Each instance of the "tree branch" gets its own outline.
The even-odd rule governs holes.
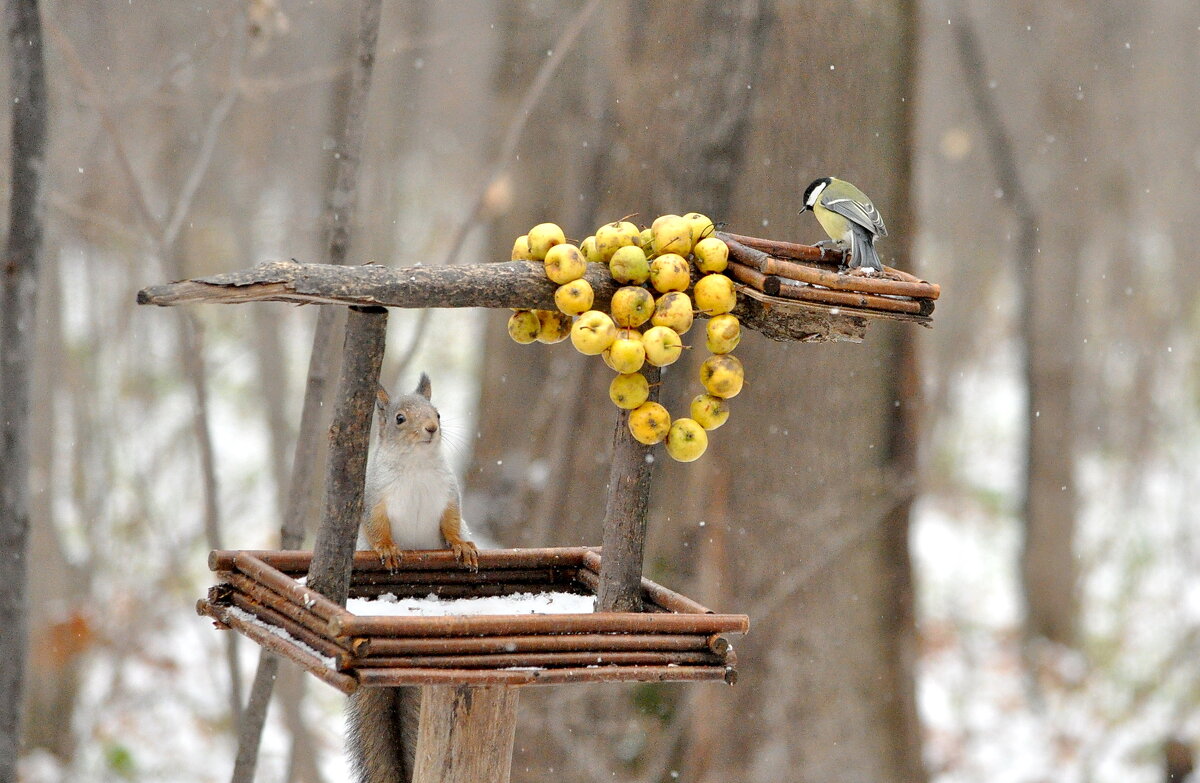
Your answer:
[[[413,308],[438,307],[472,307],[553,309],[556,285],[545,277],[543,265],[535,262],[516,262],[438,267],[392,267],[373,265],[346,267],[288,262],[264,262],[251,269],[145,288],[138,293],[137,303],[164,306],[200,303],[232,303],[271,301]],[[862,340],[869,319],[889,315],[776,299],[744,288],[734,312],[745,326],[775,340],[817,342]],[[585,276],[595,291],[595,308],[605,308],[618,286],[603,265],[591,263]]]

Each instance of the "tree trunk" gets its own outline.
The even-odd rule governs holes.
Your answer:
[[[40,18],[37,0],[13,0],[5,7],[10,59],[9,96],[12,114],[11,167],[8,234],[0,276],[2,283],[0,317],[0,586],[0,625],[5,631],[0,637],[0,780],[15,780],[19,745],[27,632],[27,565],[29,526],[30,385],[36,290],[42,235],[41,196],[47,110]]]
[[[753,618],[754,631],[739,647],[739,685],[711,699],[739,719],[707,749],[706,779],[922,781],[912,668],[915,652],[907,542],[907,505],[913,491],[912,425],[897,423],[907,376],[900,376],[903,342],[891,326],[874,326],[863,345],[779,345],[750,333],[736,352],[747,368],[747,387],[734,402],[731,422],[713,433],[703,462],[678,466],[657,448],[649,518],[648,575],[679,583],[699,569],[692,556],[717,525],[730,565],[703,571],[728,574],[726,583],[701,589],[733,596]],[[639,6],[606,6],[601,24],[586,33],[593,71],[583,81],[554,86],[535,116],[514,177],[523,205],[498,227],[497,248],[544,219],[562,223],[568,236],[580,240],[600,224],[633,212],[643,224],[664,213],[698,210],[738,231],[809,242],[823,236],[814,220],[798,218],[800,192],[810,180],[828,173],[848,178],[870,193],[887,218],[892,234],[879,245],[886,263],[905,268],[912,223],[907,216],[914,9],[907,1],[795,8],[744,2]],[[477,510],[492,517],[504,545],[580,544],[599,541],[613,409],[604,395],[611,371],[565,346],[519,346],[509,343],[498,318],[487,338],[480,441],[467,487]],[[599,734],[594,755],[612,765],[601,777],[629,769],[607,757],[640,713],[612,689],[595,693],[572,735],[572,746]],[[507,83],[524,85],[533,66],[526,58],[550,45],[561,17],[531,19],[513,8]],[[530,779],[554,779],[579,748],[528,739],[519,732],[517,768],[529,768]],[[694,357],[663,372],[662,402],[677,416],[697,392]],[[692,480],[699,469],[728,476],[728,520],[707,516],[720,482]],[[678,703],[681,686],[639,688],[639,702]],[[572,173],[585,164],[580,151],[594,157],[593,173],[581,187]],[[651,765],[652,742],[627,763]],[[530,692],[528,704],[555,697]]]

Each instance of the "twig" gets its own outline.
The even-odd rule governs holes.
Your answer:
[[[55,22],[52,16],[46,15],[45,24],[47,33],[66,60],[70,72],[75,79],[92,98],[91,102],[114,149],[114,153],[127,187],[130,189],[136,211],[146,231],[157,243],[162,235],[162,222],[150,209],[148,199],[133,168],[117,125],[108,109],[106,97],[89,70],[85,67],[71,40]]]
[[[233,48],[230,56],[229,77],[229,86],[210,114],[197,156],[177,197],[169,218],[162,231],[161,244],[172,248],[189,213],[193,199],[207,172],[223,125],[239,97],[240,91],[238,87],[246,48],[244,25],[234,25]]]

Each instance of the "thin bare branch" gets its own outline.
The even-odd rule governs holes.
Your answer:
[[[162,236],[163,222],[153,213],[140,179],[135,173],[116,122],[108,109],[109,103],[108,98],[81,59],[72,41],[56,23],[52,15],[46,14],[44,22],[47,33],[65,59],[72,77],[91,98],[90,105],[94,108],[113,147],[117,162],[134,202],[134,207],[145,230],[157,243]]]
[[[447,265],[455,263],[471,231],[475,227],[491,186],[505,171],[512,161],[522,134],[535,108],[551,79],[575,43],[590,17],[601,4],[600,0],[589,0],[577,13],[556,41],[556,45],[544,62],[523,97],[509,125],[494,164],[481,179],[471,208],[459,227],[443,262]]]
[[[238,100],[240,93],[238,87],[246,50],[246,36],[242,25],[234,27],[233,50],[230,57],[229,87],[210,113],[198,154],[178,195],[170,217],[162,233],[161,242],[164,247],[173,246],[188,216],[193,199],[210,166],[212,156],[225,121]]]

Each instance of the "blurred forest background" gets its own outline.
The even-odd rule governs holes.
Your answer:
[[[883,261],[943,285],[932,329],[873,325],[863,344],[805,345],[743,340],[748,384],[704,459],[689,466],[657,463],[650,523],[649,574],[717,609],[749,613],[753,631],[739,646],[739,685],[582,686],[524,690],[512,777],[520,781],[1161,781],[1187,768],[1200,734],[1200,539],[1193,499],[1200,493],[1200,284],[1194,252],[1200,195],[1200,6],[1187,0],[1116,3],[938,0],[669,2],[385,0],[347,263],[434,264],[507,260],[513,237],[548,219],[579,240],[607,220],[700,210],[737,232],[804,242],[823,236],[812,217],[798,215],[804,184],[833,173],[869,192],[889,224]],[[328,252],[327,212],[358,27],[357,4],[334,0],[67,3],[42,3],[50,109],[33,384],[29,654],[21,780],[227,780],[257,648],[214,630],[191,609],[210,583],[208,549],[277,547],[280,518],[299,496],[311,534],[321,486],[288,487],[318,308],[262,304],[169,311],[135,307],[139,287],[285,258],[319,262]],[[405,389],[429,371],[473,524],[501,546],[599,543],[612,416],[605,369],[560,346],[517,346],[506,339],[502,313],[392,311],[385,379]],[[342,695],[285,667],[266,727],[258,781],[342,781]],[[667,376],[668,409],[691,393]]]

